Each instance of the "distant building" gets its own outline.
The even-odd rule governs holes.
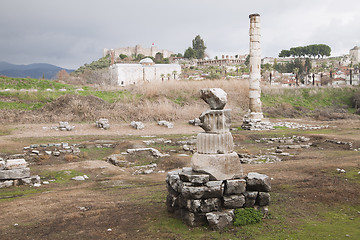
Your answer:
[[[126,86],[134,84],[141,84],[147,82],[163,82],[173,80],[179,80],[181,72],[181,66],[178,64],[156,64],[149,58],[145,58],[138,63],[140,64],[114,64],[110,66],[110,70],[112,78],[118,85],[122,86]]]
[[[164,58],[168,58],[173,54],[175,54],[173,52],[163,49],[158,49],[157,47],[153,46],[150,48],[143,48],[142,46],[138,45],[137,45],[134,47],[117,48],[113,49],[103,49],[103,57],[110,54],[112,50],[113,51],[115,52],[115,58],[118,58],[120,54],[123,54],[128,56],[129,57],[136,55],[143,54],[141,55],[155,57],[156,53],[160,52],[161,53],[162,53]]]
[[[350,49],[350,55],[351,59],[353,62],[354,63],[359,63],[360,61],[360,51],[359,53],[360,48],[357,46],[353,47],[355,48]]]
[[[200,66],[222,66],[239,65],[243,64],[245,62],[246,58],[247,55],[235,55],[237,56],[222,55],[222,58],[220,59],[206,59],[198,60],[197,65]]]

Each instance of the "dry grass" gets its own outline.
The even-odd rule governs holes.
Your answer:
[[[93,96],[65,95],[46,105],[41,109],[35,111],[7,110],[0,110],[0,117],[1,121],[12,123],[30,123],[43,122],[74,121],[78,122],[85,121],[95,121],[99,118],[107,118],[113,121],[151,121],[166,120],[171,121],[182,120],[186,121],[197,117],[209,107],[200,99],[199,90],[205,88],[212,88],[219,87],[226,91],[228,95],[228,103],[226,107],[233,110],[233,120],[240,120],[248,108],[248,82],[236,80],[209,80],[205,81],[174,81],[162,83],[150,83],[120,89],[131,93],[113,103],[106,102],[101,99]],[[121,87],[98,86],[98,90],[115,91]]]

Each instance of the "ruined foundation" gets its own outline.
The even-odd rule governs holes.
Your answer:
[[[270,200],[270,196],[268,192],[271,190],[269,177],[258,173],[250,173],[244,177],[239,155],[234,151],[233,137],[230,131],[231,117],[231,109],[223,109],[227,101],[227,95],[222,89],[216,88],[204,89],[200,91],[202,99],[209,104],[211,110],[208,110],[201,114],[199,126],[206,131],[197,135],[197,151],[193,156],[191,160],[191,168],[186,168],[168,173],[166,180],[168,192],[167,201],[168,212],[172,212],[183,220],[188,226],[199,226],[207,223],[213,230],[220,230],[227,226],[231,225],[234,219],[234,211],[236,208],[253,207],[258,206],[266,213]]]
[[[238,208],[253,207],[260,209],[265,216],[268,211],[268,206],[270,203],[270,180],[268,176],[256,173],[250,173],[245,177],[237,179],[220,180],[211,181],[211,176],[207,174],[202,174],[194,171],[190,168],[184,168],[181,170],[169,172],[166,179],[168,193],[166,201],[168,211],[175,214],[178,217],[182,219],[185,224],[192,227],[204,225],[209,225],[212,230],[220,230],[232,224],[234,219],[234,210]]]

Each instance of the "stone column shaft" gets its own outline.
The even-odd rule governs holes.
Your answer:
[[[250,20],[250,29],[249,33],[250,37],[250,71],[249,90],[249,94],[250,104],[249,106],[251,114],[250,118],[256,120],[261,120],[263,117],[260,98],[261,94],[260,82],[261,80],[261,51],[260,36],[261,38],[260,29],[260,14],[252,14],[249,16]]]

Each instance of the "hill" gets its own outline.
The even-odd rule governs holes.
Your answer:
[[[9,77],[23,78],[27,77],[40,79],[39,78],[51,79],[55,79],[58,72],[63,69],[70,73],[74,70],[66,69],[54,65],[43,63],[37,63],[26,65],[21,65],[13,64],[6,62],[0,62],[0,75],[8,76]]]

